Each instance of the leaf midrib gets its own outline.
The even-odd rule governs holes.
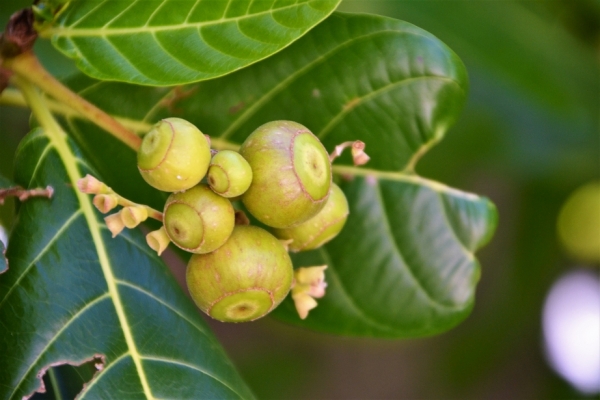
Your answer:
[[[149,33],[153,34],[157,32],[182,30],[192,28],[198,29],[208,26],[236,22],[247,19],[264,15],[291,8],[305,6],[310,6],[310,1],[305,3],[295,4],[265,11],[231,18],[221,18],[217,20],[207,21],[203,21],[196,23],[186,23],[174,25],[158,26],[149,27],[147,24],[143,26],[130,28],[117,28],[111,29],[105,25],[100,28],[74,28],[82,18],[69,27],[61,25],[57,28],[50,28],[40,32],[41,37],[49,37],[53,35],[57,35],[61,37],[103,37],[117,35],[129,35],[139,33]]]
[[[153,398],[131,330],[117,286],[109,259],[91,201],[87,195],[77,190],[73,189],[79,203],[81,211],[88,225],[94,246],[97,252],[99,263],[107,283],[108,294],[112,300],[127,346],[131,353],[146,398]],[[57,152],[59,157],[63,163],[68,178],[73,188],[77,187],[77,181],[82,177],[77,165],[77,159],[72,153],[68,143],[68,136],[52,116],[41,95],[33,85],[27,81],[17,78],[17,82],[31,107],[34,114],[40,123],[46,136]]]

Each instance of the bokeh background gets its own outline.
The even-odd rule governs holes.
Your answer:
[[[462,117],[442,142],[423,158],[417,169],[420,174],[493,199],[501,215],[495,238],[478,255],[483,268],[473,313],[463,324],[437,337],[397,341],[331,336],[289,326],[269,318],[246,324],[230,325],[208,321],[255,394],[262,399],[598,399],[600,391],[600,26],[600,0],[502,1],[468,1],[344,0],[340,11],[372,13],[405,20],[433,33],[452,48],[465,62],[470,77],[471,93]],[[12,176],[12,157],[20,139],[27,131],[29,112],[23,109],[0,107],[0,175]],[[76,71],[72,62],[55,52],[47,41],[39,41],[35,50],[49,70],[61,78]],[[30,4],[25,0],[0,0],[0,27],[4,26],[11,13]],[[9,200],[0,210],[0,224],[11,229],[13,205]],[[174,260],[171,267],[180,275],[185,266]]]

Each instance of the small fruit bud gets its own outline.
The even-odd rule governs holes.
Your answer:
[[[305,319],[307,316],[309,311],[317,306],[317,302],[313,298],[322,298],[325,294],[326,285],[324,270],[328,267],[326,265],[322,266],[297,268],[294,272],[295,284],[292,290],[292,298],[294,301],[296,309],[301,319]]]
[[[315,249],[335,238],[342,229],[346,222],[349,211],[348,203],[342,190],[336,184],[332,184],[331,188],[331,192],[324,208],[315,216],[303,223],[287,229],[274,229],[273,232],[278,238],[284,240],[289,239],[293,241],[289,245],[290,251],[297,252]]]
[[[110,215],[104,218],[106,224],[111,233],[113,238],[117,236],[124,228],[125,226],[122,220],[121,215],[121,211],[118,212]]]
[[[157,189],[169,192],[176,192],[188,189],[199,183],[206,173],[210,162],[211,156],[209,141],[194,125],[180,118],[166,118],[156,124],[149,133],[145,135],[137,155],[138,169],[146,182]]]
[[[137,226],[148,218],[148,213],[145,207],[140,205],[131,206],[125,207],[121,210],[121,218],[124,224],[127,228],[131,229]]]
[[[113,194],[97,194],[93,199],[93,203],[96,208],[103,214],[107,213],[113,209],[118,206],[119,202],[118,196]]]
[[[250,213],[264,224],[276,228],[287,228],[302,223],[317,214],[324,206],[328,196],[331,182],[331,165],[328,154],[318,138],[302,125],[291,121],[273,121],[260,126],[245,140],[240,149],[240,153],[248,162],[252,168],[253,178],[250,187],[242,196],[242,201]]]
[[[219,151],[212,159],[208,172],[208,182],[212,190],[223,197],[232,198],[240,195],[246,192],[252,181],[252,169],[248,163],[239,153],[229,150]]]
[[[170,240],[163,225],[160,229],[153,231],[146,235],[147,244],[154,250],[158,253],[159,257],[164,250],[169,246]]]
[[[113,193],[112,189],[91,175],[87,174],[84,178],[79,179],[77,182],[77,186],[80,192],[88,194],[108,194]]]

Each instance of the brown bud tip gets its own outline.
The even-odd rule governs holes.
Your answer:
[[[0,58],[10,58],[15,57],[32,49],[34,43],[37,37],[37,33],[34,28],[34,15],[31,8],[27,8],[16,12],[11,16],[6,27],[3,35],[0,35]]]
[[[94,206],[102,213],[106,213],[118,206],[119,200],[117,196],[113,194],[99,194],[93,197],[93,202]]]
[[[135,227],[148,218],[148,214],[147,210],[144,206],[138,205],[133,206],[124,207],[121,213],[121,217],[124,224],[127,228],[131,229]]]
[[[107,186],[94,177],[89,174],[82,178],[77,181],[77,186],[80,192],[88,194],[109,194],[113,192]]]
[[[169,246],[170,240],[168,236],[164,227],[164,226],[159,229],[155,231],[150,232],[146,237],[147,243],[152,249],[156,251],[159,256],[161,255],[164,250]]]
[[[124,228],[125,226],[122,220],[121,216],[121,212],[117,212],[119,213],[112,214],[104,218],[106,224],[108,228],[111,232],[113,238],[117,236]]]

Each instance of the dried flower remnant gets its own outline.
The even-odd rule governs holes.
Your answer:
[[[170,242],[170,240],[163,225],[160,229],[153,231],[146,235],[146,240],[149,247],[153,249],[160,256],[163,252],[168,246]]]
[[[306,267],[296,269],[294,272],[295,284],[292,290],[292,297],[294,301],[296,309],[301,319],[305,319],[308,315],[309,311],[315,308],[317,305],[315,298],[322,298],[325,294],[326,284],[324,271],[327,267],[327,265],[322,266]]]

